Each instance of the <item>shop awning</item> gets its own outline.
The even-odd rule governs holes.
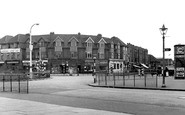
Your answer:
[[[132,65],[136,68],[142,68],[140,66],[134,65]]]
[[[148,69],[149,67],[142,63],[141,64],[143,67]]]

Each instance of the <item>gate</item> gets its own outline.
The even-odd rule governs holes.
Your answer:
[[[29,93],[29,77],[25,74],[12,74],[14,73],[10,74],[9,73],[7,74],[0,74],[0,79],[1,91],[6,92],[12,92],[25,93]]]

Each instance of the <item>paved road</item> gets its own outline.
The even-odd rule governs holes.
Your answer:
[[[83,108],[88,109],[110,111],[118,113],[124,113],[140,115],[161,115],[159,114],[168,115],[184,115],[185,111],[185,92],[171,91],[149,90],[124,89],[106,88],[91,87],[87,84],[93,82],[93,76],[77,76],[79,77],[74,76],[70,77],[68,76],[66,77],[54,77],[50,79],[40,80],[30,82],[30,94],[6,93],[0,93],[0,97],[4,97],[8,98],[26,100],[42,103],[45,103],[55,105],[72,107],[77,108]]]

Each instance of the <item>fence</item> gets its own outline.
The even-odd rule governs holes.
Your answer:
[[[99,86],[103,86],[120,87],[136,87],[140,88],[138,87],[145,88],[158,88],[161,86],[158,86],[158,76],[156,74],[154,75],[150,72],[145,73],[143,76],[139,76],[137,72],[127,73],[118,73],[108,74],[108,73],[104,71],[105,72],[100,71],[102,72],[96,72],[97,85],[98,84]]]
[[[2,87],[1,91],[6,92],[14,92],[25,93],[29,93],[29,78],[30,77],[26,76],[26,74],[0,74],[0,77],[1,89]]]

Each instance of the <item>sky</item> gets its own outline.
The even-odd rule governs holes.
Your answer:
[[[0,0],[0,38],[9,35],[14,36],[18,34],[25,34],[29,33],[31,26],[35,23],[39,23],[39,25],[32,28],[32,34],[35,35],[48,34],[51,32],[58,34],[75,34],[79,33],[86,35],[93,35],[102,34],[102,36],[110,38],[114,36],[119,37],[125,44],[129,43],[143,48],[148,49],[148,53],[153,55],[157,58],[162,58],[162,46],[163,42],[162,40],[162,36],[159,30],[164,23],[168,30],[165,39],[165,48],[171,48],[171,51],[165,53],[165,58],[174,58],[174,45],[179,44],[185,44],[185,36],[184,32],[185,22],[185,9],[184,5],[185,1],[181,0]]]

